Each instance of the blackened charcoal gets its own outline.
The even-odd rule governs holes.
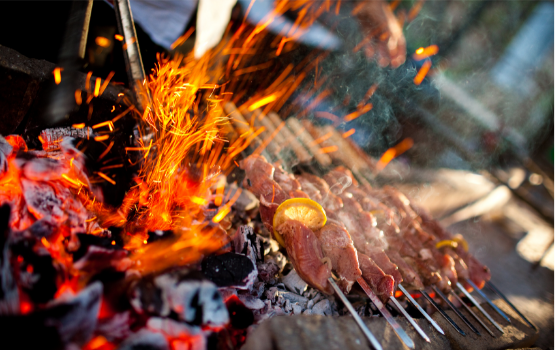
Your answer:
[[[165,317],[184,322],[191,326],[208,327],[219,327],[224,325],[228,322],[229,318],[225,305],[217,288],[213,283],[205,279],[197,272],[189,272],[185,270],[179,270],[159,275],[146,277],[140,280],[132,290],[131,306],[138,312],[153,316]]]
[[[103,287],[101,283],[95,282],[80,292],[73,298],[66,300],[55,301],[47,311],[51,312],[49,316],[45,318],[45,325],[55,324],[57,329],[64,344],[74,343],[82,346],[91,338],[96,325],[98,312],[99,312]]]
[[[87,253],[89,246],[94,246],[101,247],[107,249],[113,250],[118,249],[122,249],[121,245],[119,245],[115,235],[112,239],[112,237],[101,237],[93,235],[87,234],[77,234],[80,244],[79,249],[73,253],[73,257],[74,261],[77,261],[83,257]],[[112,244],[113,240],[116,244]]]
[[[88,247],[85,255],[73,264],[74,268],[85,272],[94,273],[108,269],[122,269],[126,264],[129,265],[129,260],[125,261],[124,259],[127,258],[128,254],[127,250],[115,249],[108,249],[101,247],[90,245]]]
[[[103,302],[107,303],[111,311],[118,313],[122,313],[131,308],[127,294],[130,281],[126,280],[126,272],[106,269],[98,273],[91,278],[91,282],[98,281],[102,283],[104,287]]]
[[[11,213],[11,209],[9,205],[7,204],[3,204],[0,208],[0,252],[1,254],[3,248],[7,241],[9,236],[9,222]],[[2,261],[4,257],[0,255],[0,261]]]
[[[164,336],[160,333],[143,329],[133,334],[127,338],[122,342],[118,348],[118,350],[170,350],[168,342]]]
[[[0,316],[0,327],[2,334],[2,349],[66,349],[72,346],[83,347],[91,338],[96,326],[102,291],[102,284],[97,282],[89,286],[74,297],[63,300],[57,300],[44,309],[26,315]]]
[[[8,155],[12,152],[13,148],[0,134],[0,175],[8,171]]]
[[[240,289],[250,289],[253,285],[258,273],[256,268],[248,257],[239,254],[229,253],[225,253],[220,255],[213,255],[204,259],[202,263],[202,270],[205,276],[219,287],[234,287]]]
[[[29,232],[35,237],[39,239],[43,237],[47,238],[48,239],[54,233],[55,233],[58,227],[53,223],[52,223],[47,220],[41,219],[36,221],[26,230]]]
[[[254,265],[258,262],[263,262],[264,258],[263,253],[262,240],[254,233],[253,228],[247,225],[243,225],[238,228],[235,235],[233,240],[234,244],[235,253],[244,255],[250,258]]]
[[[22,289],[30,298],[34,303],[45,303],[52,300],[57,290],[56,280],[57,272],[53,265],[53,260],[47,250],[39,250],[33,249],[34,242],[30,243],[29,239],[19,240],[11,247],[12,255],[20,257],[24,260],[20,265],[19,278],[19,285]]]
[[[242,301],[236,296],[232,296],[226,301],[226,305],[230,315],[230,323],[233,328],[238,329],[245,329],[254,323],[254,315],[252,311],[244,305]]]
[[[9,241],[10,235],[9,224],[11,209],[8,204],[5,204],[0,207],[0,315],[13,314],[17,313],[19,310],[19,299],[17,287],[15,279],[13,275],[11,263],[10,264],[11,256]]]
[[[151,243],[160,240],[175,236],[172,230],[168,230],[164,231],[160,230],[155,230],[157,231],[152,231],[148,232],[148,236],[147,243]]]

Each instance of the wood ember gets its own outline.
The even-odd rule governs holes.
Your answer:
[[[142,350],[146,349],[153,350],[169,350],[170,348],[167,340],[161,333],[150,331],[146,329],[142,329],[135,333],[134,333],[128,337],[119,345],[118,350]]]
[[[60,144],[64,137],[83,138],[94,138],[96,135],[91,127],[81,128],[83,129],[78,129],[71,127],[61,127],[57,128],[51,128],[43,130],[40,135],[42,140],[41,141],[43,149],[48,152],[58,151],[61,149]]]
[[[87,253],[77,261],[73,263],[73,267],[78,270],[85,272],[95,272],[103,270],[107,268],[112,268],[119,271],[123,271],[131,266],[131,261],[125,258],[128,256],[128,252],[124,250],[107,249],[91,245],[87,249]]]
[[[254,232],[252,227],[245,225],[238,228],[234,237],[233,241],[235,253],[244,255],[248,257],[252,262],[254,266],[258,262],[263,262],[263,251],[262,242]]]
[[[61,224],[64,220],[64,212],[62,208],[63,204],[61,200],[57,195],[53,188],[47,184],[42,182],[30,181],[25,179],[21,179],[24,197],[29,211],[37,219],[41,219],[47,217],[51,218],[56,223]]]
[[[0,327],[3,333],[3,345],[17,345],[18,349],[28,348],[54,349],[78,347],[84,346],[91,338],[96,327],[102,292],[103,288],[101,282],[95,282],[76,295],[58,299],[48,304],[45,309],[26,315],[0,316]]]
[[[8,156],[12,151],[13,147],[5,140],[5,138],[0,135],[0,175],[3,175],[8,169]]]
[[[224,326],[229,320],[228,312],[215,284],[203,278],[200,274],[186,270],[178,270],[157,276],[153,276],[141,279],[132,290],[131,304],[137,313],[160,317],[167,319],[173,317],[190,327],[205,328],[216,328]],[[153,321],[155,325],[173,327],[173,323]]]
[[[0,289],[0,315],[4,315],[17,314],[19,311],[19,296],[15,279],[13,275],[11,263],[12,255],[9,244],[9,237],[10,231],[8,226],[10,219],[10,207],[7,203],[0,207]]]

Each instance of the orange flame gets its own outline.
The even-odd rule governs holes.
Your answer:
[[[376,169],[379,171],[383,170],[387,164],[396,157],[402,154],[408,150],[413,146],[414,142],[412,138],[406,138],[395,146],[387,150],[382,156],[376,165]]]

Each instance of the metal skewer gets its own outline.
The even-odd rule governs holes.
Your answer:
[[[452,295],[457,299],[470,314],[474,317],[491,336],[495,338],[495,336],[494,334],[484,323],[466,304],[454,291],[451,291]]]
[[[329,277],[328,280],[332,286],[336,293],[352,315],[355,321],[367,338],[372,345],[376,350],[383,350],[382,347],[375,337],[371,332],[366,325],[362,320],[352,305],[348,300],[341,290],[337,285],[333,279],[333,278]]]
[[[491,299],[486,296],[484,292],[479,289],[470,279],[466,279],[466,280],[475,290],[493,309],[507,321],[511,324],[511,322],[507,315],[494,304],[491,300]]]
[[[139,45],[129,0],[114,0],[114,8],[119,32],[124,38],[125,44],[123,48],[124,56],[130,87],[138,104],[137,107],[142,114],[148,108],[152,108],[152,98],[148,87],[144,85],[146,76],[139,47]]]
[[[437,293],[436,294],[440,296],[455,313],[472,331],[481,336],[480,332],[471,324],[465,316],[460,313],[460,312],[442,292],[436,286],[432,286],[433,290]]]
[[[437,331],[443,335],[445,335],[444,331],[440,328],[440,327],[429,315],[416,301],[404,287],[400,284],[399,283],[398,287],[412,304],[427,320]]]
[[[430,343],[431,342],[429,338],[426,334],[416,322],[407,312],[402,306],[397,299],[393,296],[392,297],[391,295],[390,300],[403,315],[426,342]]]
[[[524,321],[531,327],[536,330],[537,330],[536,326],[531,323],[516,307],[512,304],[502,292],[489,281],[487,283],[488,287],[501,297]],[[493,303],[489,304],[492,305]],[[501,311],[500,309],[498,312]]]
[[[357,281],[364,291],[368,296],[384,317],[388,323],[392,326],[394,330],[406,346],[411,349],[415,349],[415,344],[402,328],[395,320],[388,310],[386,309],[384,305],[371,289],[363,278],[359,277]]]
[[[425,291],[421,291],[423,296],[427,299],[446,320],[458,331],[461,335],[466,336],[466,333],[448,316],[445,312]]]
[[[456,284],[459,289],[472,303],[473,305],[477,307],[480,312],[495,326],[500,332],[504,334],[503,330],[499,325],[482,307],[477,301],[477,300],[473,298],[460,283],[461,282],[457,282]]]

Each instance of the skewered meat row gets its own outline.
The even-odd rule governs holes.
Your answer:
[[[437,283],[432,281],[438,276],[430,276],[421,269],[429,267],[421,265],[422,261],[414,260],[414,253],[418,252],[422,257],[432,261],[435,260],[441,271],[443,276],[456,282],[457,278],[463,281],[468,277],[481,288],[491,276],[488,268],[480,263],[460,245],[455,248],[449,247],[441,249],[446,253],[441,253],[435,248],[435,244],[441,240],[452,240],[453,236],[445,230],[421,208],[415,208],[405,196],[397,190],[386,185],[383,190],[361,188],[351,185],[346,189],[369,210],[379,211],[378,222],[388,238],[390,245],[400,247],[399,252],[407,262],[411,260],[411,265],[417,268],[422,276],[428,276],[426,285]],[[325,175],[326,180],[337,183],[343,178],[353,179],[352,174],[345,168],[339,167]],[[391,228],[384,224],[388,221],[393,221],[403,233],[401,239],[413,247],[399,246],[400,240],[392,238]],[[412,248],[416,252],[411,252],[406,248]],[[390,208],[384,209],[383,203]]]
[[[371,255],[374,259],[353,247],[353,240],[366,242],[366,238],[358,234],[364,231],[357,228],[348,230],[340,219],[342,213],[343,201],[327,190],[327,183],[315,176],[306,173],[304,176],[296,177],[286,172],[278,165],[275,172],[275,179],[282,187],[288,189],[292,197],[308,197],[324,204],[329,219],[325,226],[316,232],[320,240],[326,256],[331,258],[333,269],[339,274],[341,288],[347,292],[362,273],[363,278],[368,282],[376,294],[384,301],[392,296],[401,277],[396,268],[383,253],[369,246],[365,252]],[[380,267],[385,265],[386,272]],[[352,224],[357,221],[353,217]],[[380,261],[378,265],[374,260]]]
[[[401,282],[402,278],[396,267],[382,250],[374,247],[368,243],[368,238],[364,234],[364,229],[359,224],[360,219],[357,214],[363,212],[360,207],[356,208],[357,203],[351,203],[356,209],[357,213],[353,214],[343,210],[343,200],[330,192],[327,183],[318,177],[308,174],[296,177],[286,173],[280,166],[276,166],[275,178],[282,187],[288,189],[291,195],[295,196],[294,191],[299,195],[299,186],[303,191],[303,197],[307,194],[312,199],[324,204],[328,217],[332,218],[323,228],[316,232],[320,239],[326,256],[331,257],[333,269],[340,275],[343,289],[348,292],[361,272],[364,279],[368,282],[375,293],[384,301],[393,295],[396,285]],[[354,249],[352,240],[357,241],[359,246],[364,243],[364,253],[360,248]],[[371,215],[364,218],[371,227],[373,225]],[[379,234],[373,238],[379,240]],[[349,225],[344,225],[345,221]]]
[[[391,188],[382,191],[358,187],[351,176],[345,184],[345,176],[349,172],[338,168],[324,177],[328,182],[314,175],[306,174],[295,177],[279,167],[275,168],[259,156],[251,156],[240,163],[247,174],[243,184],[261,200],[260,214],[264,224],[272,232],[272,218],[279,204],[290,197],[310,198],[324,204],[330,220],[325,227],[314,232],[299,222],[289,222],[278,230],[283,236],[288,253],[297,272],[312,286],[329,293],[327,279],[333,270],[340,274],[342,289],[348,292],[358,276],[362,275],[369,283],[374,291],[385,301],[393,294],[397,284],[404,280],[404,285],[413,289],[421,289],[426,285],[435,284],[447,292],[450,287],[450,280],[457,281],[455,258],[463,268],[464,261],[454,251],[443,254],[435,246],[438,237],[427,232],[421,228],[420,223],[432,227],[433,221],[427,216],[420,220],[419,209],[414,209],[402,194]],[[434,229],[445,238],[448,234],[438,226]]]
[[[359,252],[364,251],[367,246],[371,246],[375,249],[383,247],[390,261],[397,265],[407,285],[414,289],[419,289],[423,287],[420,276],[426,285],[436,285],[446,292],[450,290],[452,281],[463,280],[470,276],[465,263],[455,252],[449,249],[444,249],[444,253],[440,252],[435,245],[440,240],[421,229],[419,216],[413,208],[408,206],[410,202],[399,191],[387,186],[384,191],[363,189],[353,185],[357,182],[348,171],[338,169],[327,174],[324,178],[329,184],[323,184],[321,179],[313,175],[304,174],[298,177],[300,183],[306,182],[310,182],[310,186],[317,189],[320,193],[316,192],[312,189],[314,199],[327,197],[333,199],[334,195],[339,195],[344,203],[343,212],[334,211],[334,215],[339,216],[347,227]],[[362,229],[356,228],[355,219],[359,219],[368,226],[368,214],[360,216],[359,202],[374,213],[378,212],[379,222],[379,228],[386,234],[380,241],[387,242],[387,247],[381,246],[379,237],[372,233],[372,229],[366,229],[367,237],[372,244],[367,244],[363,238],[359,240],[356,233]],[[488,277],[484,272],[485,268],[472,257],[472,262],[481,268],[477,271],[482,273],[482,277],[474,278],[481,286]],[[431,224],[445,237],[451,237],[427,216],[425,222]],[[388,203],[393,209],[389,209],[382,201]],[[367,192],[374,193],[374,197],[369,196]],[[354,218],[351,214],[354,212],[358,212]],[[404,229],[400,230],[396,223]],[[330,211],[329,207],[325,210]],[[402,233],[399,237],[398,232]]]
[[[348,245],[352,254],[342,251],[343,247],[336,241],[331,241],[332,237],[348,237],[344,242],[350,241],[348,232],[341,226],[330,223],[321,231],[334,232],[334,235],[319,236],[324,247],[329,247],[324,255],[333,256],[330,248],[334,247],[336,255],[332,260],[332,269],[337,271],[345,285],[343,289],[347,291],[354,282],[356,276],[360,276],[358,265],[359,263],[363,275],[368,281],[374,291],[384,301],[392,296],[397,284],[402,282],[403,278],[397,266],[393,263],[383,249],[386,245],[380,232],[375,227],[375,221],[370,213],[364,212],[358,203],[348,196],[340,198],[331,193],[327,183],[318,177],[306,174],[296,178],[277,167],[274,173],[275,179],[280,188],[289,191],[289,195],[295,197],[307,197],[306,191],[311,198],[326,204],[329,217],[340,219],[346,226],[359,252],[358,262],[354,259],[356,252],[352,247],[352,243]],[[397,261],[408,280],[408,284],[415,289],[424,288],[417,274],[399,255],[392,252],[391,254]],[[248,166],[243,166],[247,171],[247,178],[244,182],[247,189],[249,185],[258,186],[248,178],[263,172],[267,166],[260,164],[260,170],[248,169]],[[263,206],[261,209],[261,215],[265,223],[269,222],[269,217],[265,218]],[[265,205],[266,200],[262,197],[261,206]],[[338,261],[344,262],[344,267],[339,266]],[[348,268],[356,273],[347,274]],[[276,184],[272,184],[274,197]],[[258,157],[259,161],[266,161],[262,158]],[[301,186],[306,192],[300,191]],[[341,254],[344,259],[338,259]]]
[[[349,185],[341,194],[343,197],[352,198],[350,201],[360,202],[373,212],[381,214],[379,227],[385,235],[384,240],[387,244],[385,248],[389,258],[399,265],[400,270],[410,288],[415,289],[422,289],[422,280],[427,285],[435,284],[447,293],[450,289],[450,279],[455,279],[453,264],[449,256],[440,253],[433,244],[423,245],[422,241],[427,242],[428,235],[417,229],[410,219],[402,221],[399,214],[387,207],[373,196],[369,196],[368,192],[375,192],[378,190],[364,190],[353,185]],[[339,168],[327,174],[324,178],[332,184],[339,182],[351,183],[352,174],[344,169]],[[416,274],[414,270],[418,271],[423,280],[415,279]],[[377,192],[378,196],[384,197],[383,193]],[[418,235],[424,238],[419,240]],[[350,181],[344,181],[345,177]]]
[[[333,291],[327,280],[331,275],[332,268],[338,273],[340,279],[339,283],[343,290],[348,292],[356,280],[362,273],[359,268],[358,257],[350,236],[346,230],[331,221],[315,233],[300,222],[293,220],[289,220],[276,228],[283,238],[290,259],[300,277],[312,286],[331,295]],[[240,167],[246,171],[246,177],[242,185],[260,199],[260,213],[262,221],[269,231],[273,233],[273,218],[279,205],[291,197],[308,198],[308,195],[300,190],[300,184],[295,179],[279,169],[278,171],[261,156],[251,156],[240,163]]]
[[[336,196],[331,192],[328,184],[323,180],[313,175],[303,174],[297,177],[301,184],[310,186],[313,198],[329,198],[325,203],[334,203],[334,208],[325,207],[326,211],[335,216],[345,225],[351,236],[358,251],[360,267],[364,277],[369,283],[374,292],[385,302],[392,295],[397,286],[406,277],[419,288],[424,288],[417,275],[400,257],[396,256],[403,264],[404,271],[400,270],[383,249],[386,245],[380,232],[375,227],[375,221],[370,213],[363,211],[359,203],[349,196]],[[343,203],[342,207],[336,203]]]

